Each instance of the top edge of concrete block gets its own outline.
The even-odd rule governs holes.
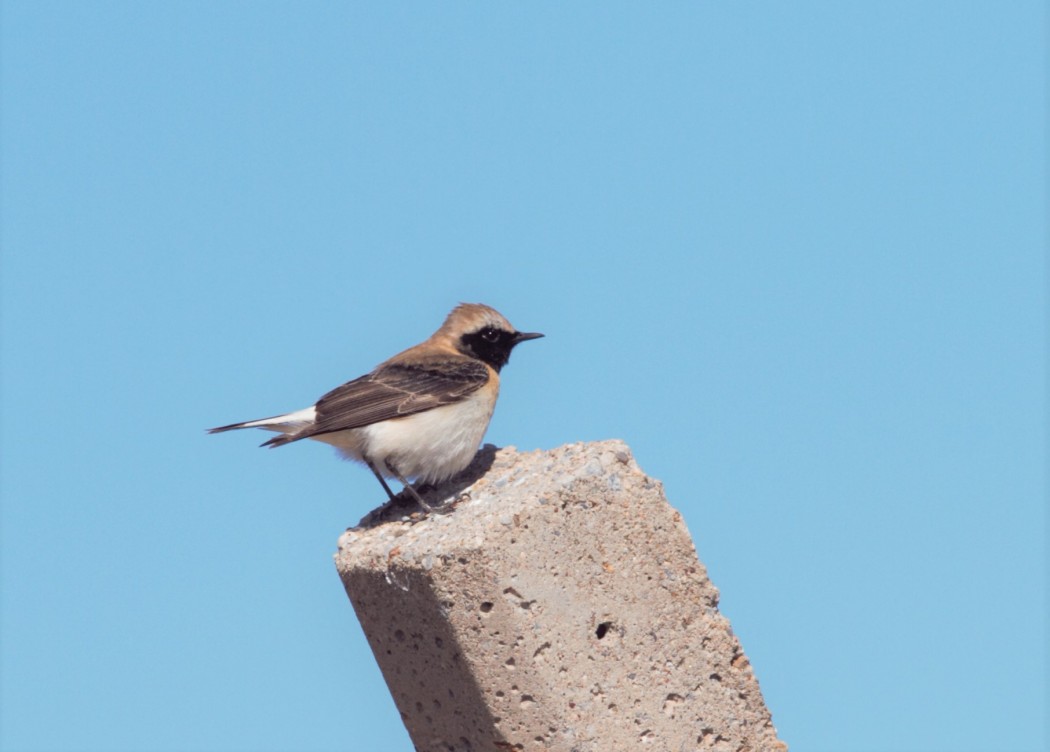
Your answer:
[[[430,504],[454,504],[449,512],[423,515],[415,504],[397,502],[380,506],[367,514],[358,525],[347,530],[339,539],[339,552],[366,558],[391,552],[395,545],[401,558],[466,547],[471,548],[484,545],[478,533],[492,526],[506,526],[514,523],[514,517],[530,505],[554,503],[579,484],[600,483],[615,491],[632,487],[661,490],[663,486],[640,470],[627,444],[621,440],[612,439],[592,442],[576,442],[548,450],[519,451],[513,446],[500,448],[485,444],[468,468],[455,479],[422,494]]]

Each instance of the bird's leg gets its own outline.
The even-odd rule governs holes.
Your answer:
[[[389,472],[397,478],[404,486],[407,491],[412,495],[422,508],[429,512],[433,513],[439,511],[425,501],[423,499],[412,485],[393,467],[389,461],[385,461],[384,463]]]
[[[390,501],[394,500],[395,496],[391,490],[383,477],[375,467],[371,460],[366,459],[365,461],[367,465],[372,471],[388,495]]]

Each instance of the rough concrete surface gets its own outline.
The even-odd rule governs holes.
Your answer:
[[[633,750],[787,750],[777,736],[752,669],[727,621],[717,610],[718,592],[708,578],[681,517],[666,501],[660,484],[641,472],[624,442],[606,441],[525,453],[486,446],[457,484],[430,491],[428,501],[459,497],[450,513],[421,516],[410,506],[386,505],[340,537],[336,565],[415,747],[422,751],[554,750],[573,752]]]

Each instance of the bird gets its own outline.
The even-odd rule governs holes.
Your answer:
[[[435,485],[450,479],[469,466],[491,421],[499,391],[501,370],[508,362],[515,345],[545,336],[539,333],[518,331],[495,308],[479,303],[461,303],[450,312],[440,327],[428,339],[389,358],[364,375],[347,382],[323,395],[313,406],[280,415],[210,428],[209,434],[254,427],[280,433],[260,446],[275,448],[306,438],[330,444],[344,457],[364,464],[373,472],[392,502],[395,497],[385,478],[397,479],[423,509],[433,512],[408,480]]]

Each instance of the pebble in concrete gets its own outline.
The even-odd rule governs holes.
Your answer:
[[[718,595],[697,555],[681,516],[666,502],[661,485],[643,474],[622,441],[604,441],[525,453],[485,446],[457,485],[432,490],[428,502],[458,496],[453,512],[425,517],[386,505],[341,536],[335,563],[415,747],[421,752],[673,750],[787,750],[778,738],[751,667],[728,623],[717,609]]]

